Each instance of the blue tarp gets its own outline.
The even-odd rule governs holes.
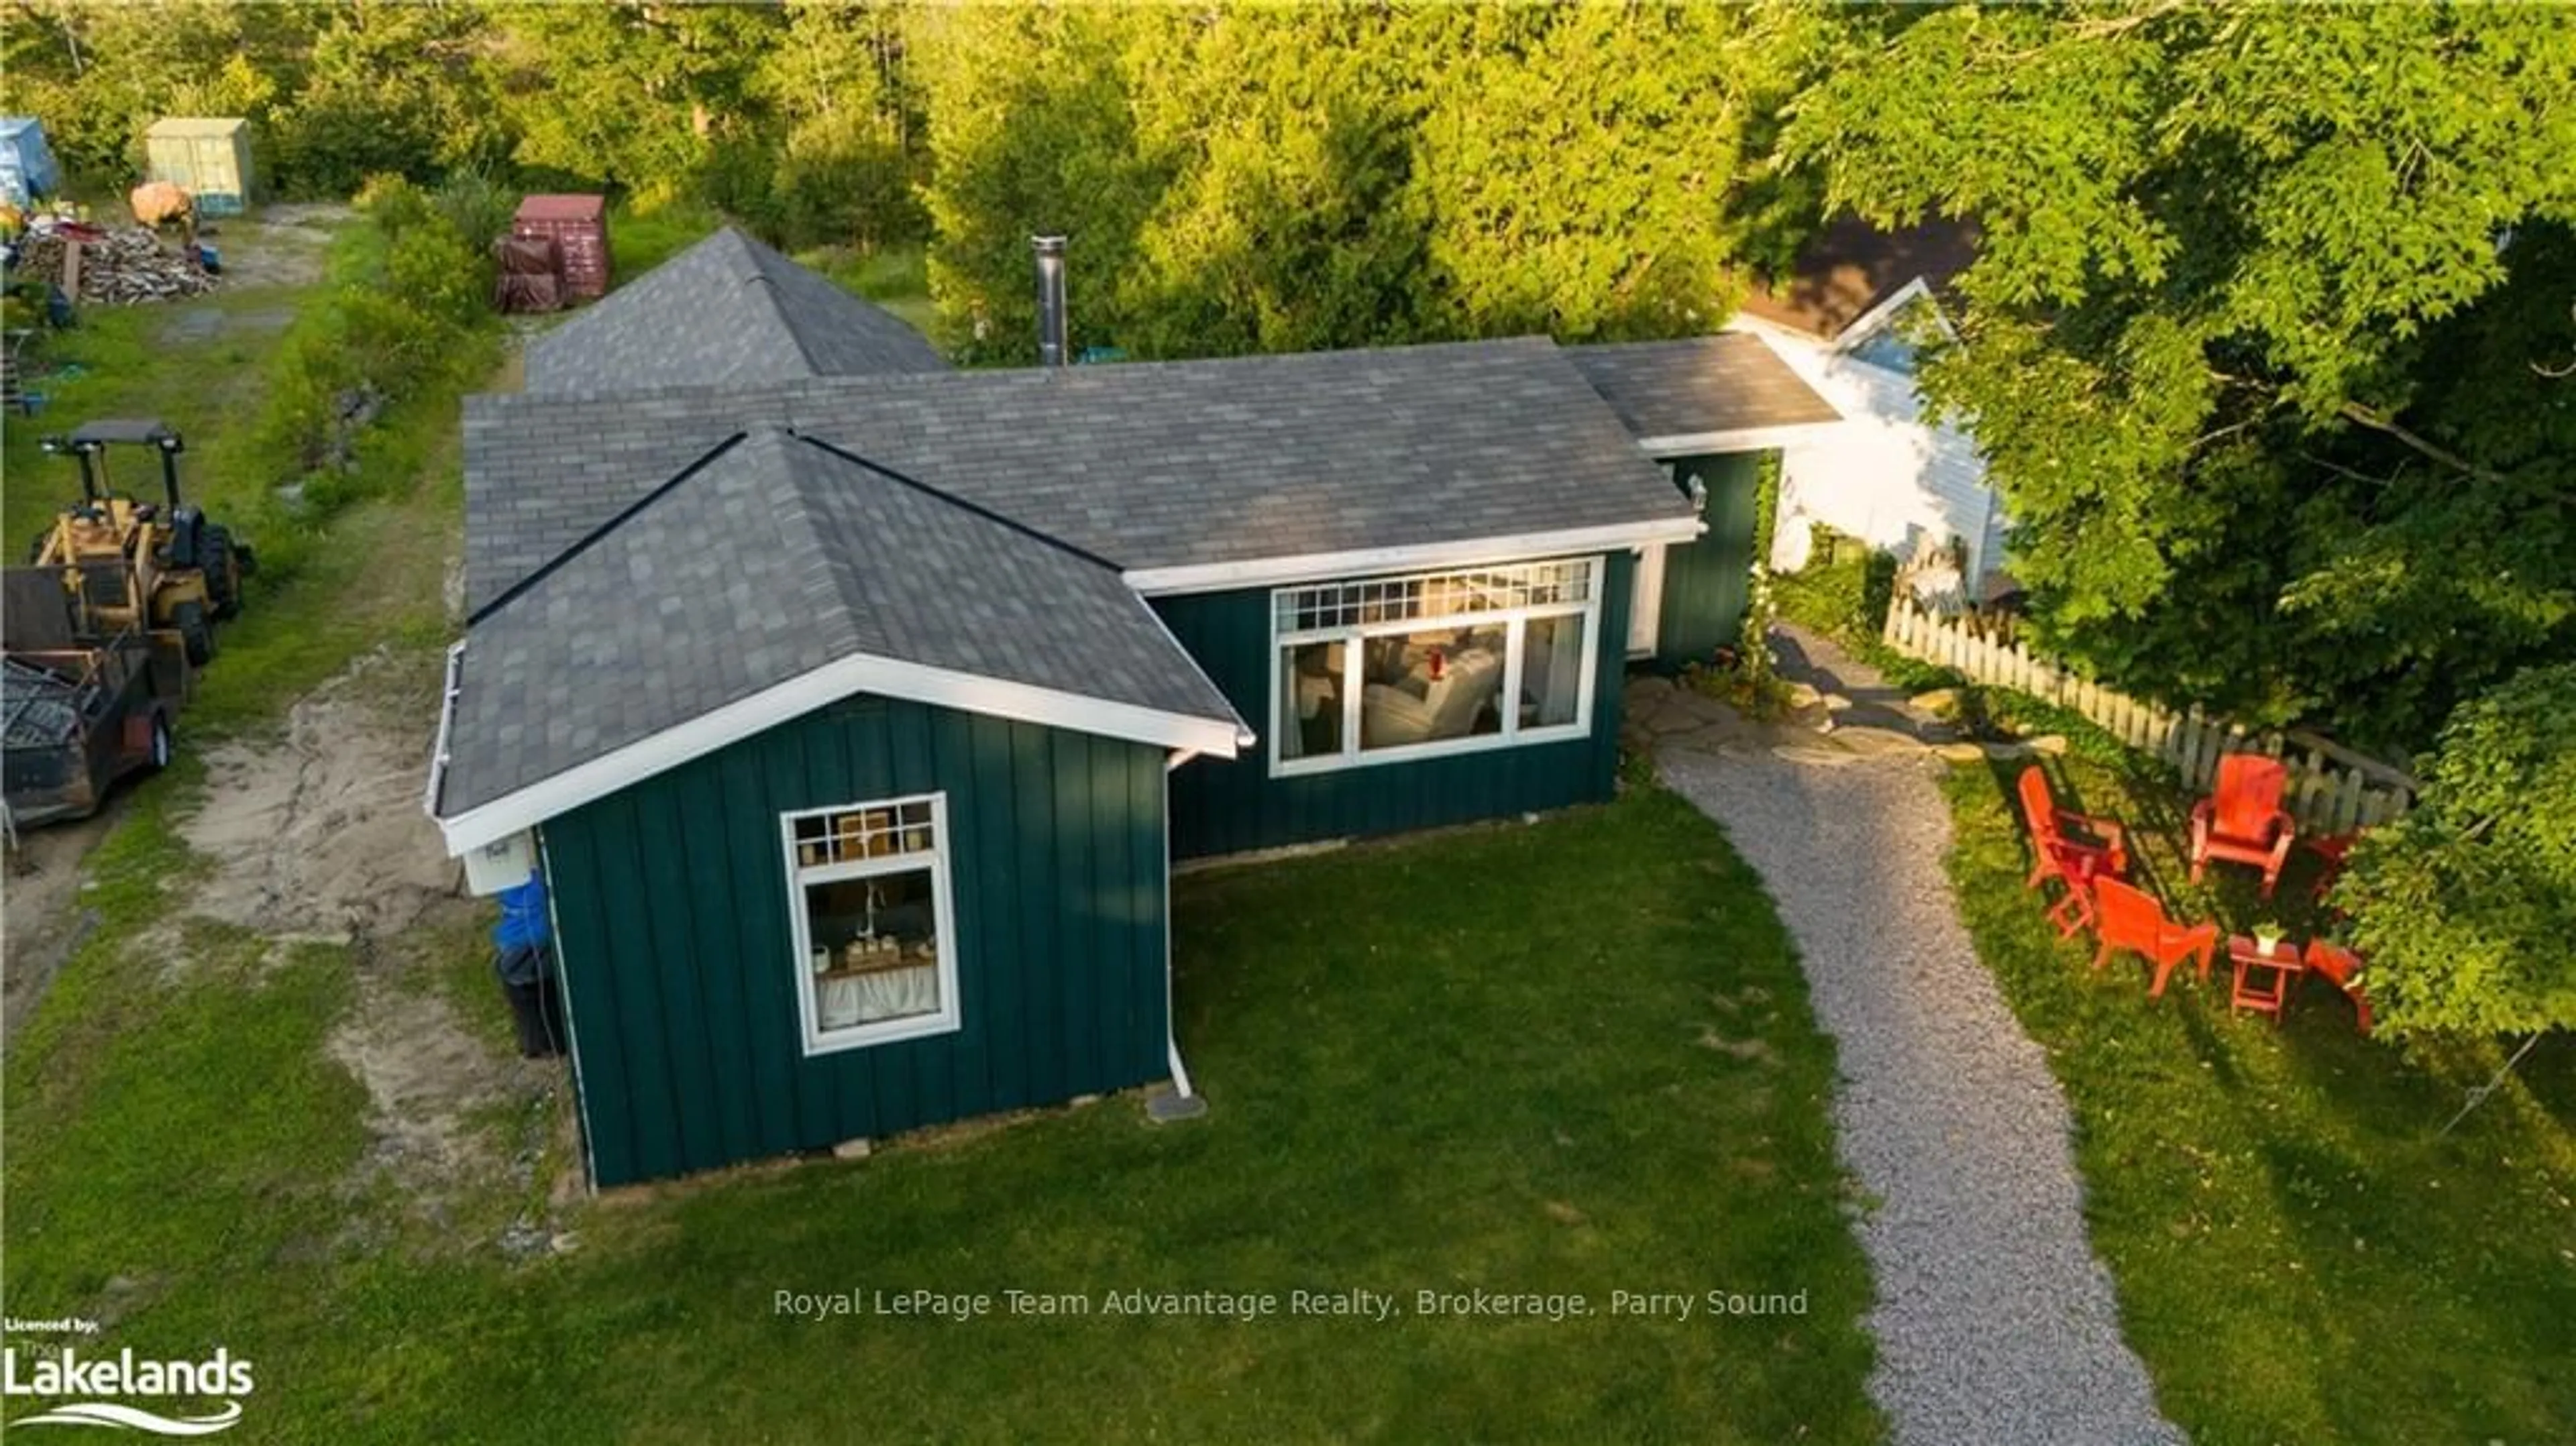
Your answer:
[[[494,943],[504,952],[543,945],[550,941],[549,913],[545,888],[541,876],[532,872],[527,882],[500,892],[501,916],[493,931]]]
[[[34,197],[52,195],[59,190],[59,171],[40,122],[33,117],[0,117],[0,197],[23,207]]]

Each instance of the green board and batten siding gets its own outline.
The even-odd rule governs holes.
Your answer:
[[[860,698],[793,720],[550,821],[543,830],[596,1184],[607,1187],[1140,1084],[1167,1076],[1165,756],[1160,748],[901,701]],[[806,1057],[796,991],[801,986],[780,817],[786,812],[934,792],[946,793],[960,1031]]]
[[[1171,831],[1175,858],[1203,857],[1343,837],[1389,833],[1603,801],[1614,791],[1623,672],[1621,640],[1626,639],[1635,558],[1625,551],[1607,554],[1591,730],[1586,738],[1515,748],[1488,749],[1416,762],[1362,766],[1283,778],[1269,777],[1272,647],[1271,589],[1155,597],[1152,604],[1180,642],[1263,739],[1237,760],[1194,759],[1171,778]]]
[[[1669,464],[1677,483],[1686,489],[1694,477],[1707,489],[1703,515],[1708,530],[1695,542],[1670,546],[1667,550],[1654,660],[1658,669],[1671,670],[1691,662],[1707,662],[1718,648],[1738,646],[1748,596],[1763,452],[1677,458]]]

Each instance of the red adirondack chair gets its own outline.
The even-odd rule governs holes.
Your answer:
[[[2320,939],[2310,941],[2305,952],[2305,962],[2308,969],[2332,982],[2355,1005],[2358,1031],[2366,1036],[2374,1027],[2372,1010],[2362,983],[2363,961],[2352,951]]]
[[[2126,950],[2142,954],[2154,968],[2150,997],[2162,995],[2175,967],[2186,959],[2196,958],[2198,973],[2204,981],[2208,978],[2220,935],[2216,924],[2181,925],[2167,918],[2158,899],[2117,879],[2104,877],[2094,880],[2094,901],[2100,945],[2093,967],[2103,968],[2115,952]]]
[[[2092,922],[2092,882],[2096,877],[2125,875],[2127,864],[2124,832],[2116,821],[2058,809],[2044,770],[2032,765],[2018,779],[2019,799],[2031,834],[2034,864],[2025,886],[2035,890],[2052,877],[2068,885],[2068,896],[2049,911],[2063,938]]]
[[[2191,879],[2199,882],[2209,859],[2250,864],[2263,870],[2262,894],[2270,898],[2295,838],[2295,821],[2280,805],[2287,781],[2287,769],[2280,761],[2257,754],[2233,754],[2220,759],[2214,795],[2195,805],[2192,820]]]

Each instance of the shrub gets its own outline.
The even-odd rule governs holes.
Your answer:
[[[519,192],[498,182],[489,171],[478,166],[456,169],[443,180],[432,197],[434,206],[472,253],[481,258],[489,258],[494,243],[509,233],[521,197]]]
[[[2390,1035],[2443,1031],[2474,1033],[2533,1032],[2576,1025],[2576,882],[2576,663],[2530,669],[2455,710],[2430,761],[2419,803],[2403,820],[2365,834],[2331,900],[2352,915],[2356,942],[2369,961],[2370,991],[2381,1027]]]
[[[1896,564],[1895,556],[1820,524],[1814,524],[1810,560],[1804,569],[1777,578],[1781,615],[1812,630],[1847,641],[1878,638],[1893,592]]]
[[[357,199],[368,226],[347,245],[334,268],[338,285],[291,326],[272,364],[262,413],[253,430],[254,446],[306,475],[307,505],[326,513],[344,499],[349,486],[341,477],[354,462],[355,436],[378,409],[446,381],[476,352],[461,341],[488,324],[488,259],[478,254],[453,216],[464,214],[473,225],[497,203],[495,192],[470,183],[430,193],[397,176],[372,177]]]

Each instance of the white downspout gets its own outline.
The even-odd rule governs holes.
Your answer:
[[[582,1080],[582,1063],[558,909],[558,896],[551,870],[551,857],[542,824],[535,831],[540,876],[545,886],[551,949],[555,963],[556,986],[566,1026],[566,1044],[583,1167],[585,1193],[595,1197],[599,1189],[595,1158],[594,1133],[588,1113],[588,1096]]]
[[[1163,812],[1165,923],[1165,972],[1167,1060],[1175,1093],[1147,1100],[1147,1119],[1159,1123],[1193,1118],[1206,1113],[1206,1102],[1196,1094],[1177,1042],[1177,1027],[1173,987],[1174,972],[1171,891],[1171,860],[1169,774],[1198,754],[1194,750],[1176,749],[1167,759]]]

